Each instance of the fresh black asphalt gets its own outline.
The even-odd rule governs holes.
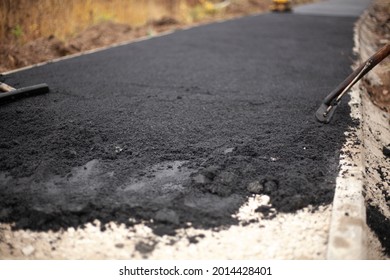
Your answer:
[[[339,152],[348,126],[353,125],[345,99],[328,126],[316,122],[314,114],[324,97],[351,72],[354,17],[339,17],[286,14],[262,14],[198,27],[46,65],[4,76],[2,80],[16,88],[46,82],[52,90],[49,94],[27,98],[0,106],[0,221],[15,222],[16,227],[44,230],[78,226],[92,220],[123,222],[127,224],[142,221],[150,222],[158,234],[171,233],[173,228],[188,226],[188,222],[197,227],[214,227],[230,225],[236,222],[232,216],[251,194],[247,185],[258,186],[258,193],[269,195],[276,212],[293,212],[309,205],[318,206],[331,203],[338,169]],[[270,217],[268,209],[258,209]]]

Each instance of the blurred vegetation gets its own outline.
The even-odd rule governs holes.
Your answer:
[[[165,31],[180,28],[194,23],[205,22],[268,11],[272,0],[0,0],[0,72],[22,67],[67,55],[102,47],[126,41],[145,36],[150,36]],[[292,0],[292,5],[321,0]]]
[[[182,24],[187,24],[203,20],[205,18],[219,16],[223,17],[227,7],[235,7],[248,13],[253,12],[258,12],[269,6],[272,0],[0,0],[0,40],[15,41],[12,43],[24,43],[42,37],[54,36],[60,40],[64,40],[93,25],[105,21],[110,21],[137,27],[162,18],[172,18]],[[293,3],[311,2],[314,0],[293,0]]]
[[[110,20],[135,26],[143,25],[150,19],[161,17],[165,15],[177,14],[179,10],[186,7],[182,5],[186,1],[152,0],[56,0],[0,0],[0,39],[5,39],[12,40],[13,35],[20,37],[23,41],[27,41],[42,37],[53,35],[60,39],[64,39],[94,24],[104,21]]]
[[[205,17],[216,13],[221,2],[225,3],[232,2],[250,2],[255,0],[238,0],[224,1],[202,0],[81,0],[0,0],[0,40],[11,40],[15,39],[22,42],[30,41],[41,37],[45,37],[53,35],[59,39],[63,40],[94,24],[104,21],[111,21],[128,25],[135,27],[144,25],[151,21],[160,19],[164,17],[171,17],[184,24],[197,21]]]

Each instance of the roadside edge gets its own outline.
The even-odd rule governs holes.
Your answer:
[[[376,237],[368,226],[369,216],[366,207],[367,200],[375,199],[376,204],[381,205],[383,199],[384,181],[383,176],[379,176],[376,171],[380,167],[381,174],[390,174],[390,167],[383,158],[382,148],[390,137],[390,114],[384,112],[374,105],[368,96],[368,91],[363,82],[359,82],[350,93],[351,99],[349,103],[352,118],[358,125],[346,132],[346,142],[342,149],[340,159],[340,171],[336,183],[336,189],[333,204],[327,251],[327,259],[387,259]],[[376,51],[377,47],[370,31],[367,10],[361,16],[355,25],[354,34],[354,40],[355,44],[354,51],[358,56],[357,63],[363,62]],[[373,83],[381,83],[377,74],[382,66],[380,65],[368,74],[366,79]],[[382,209],[389,217],[388,210]],[[382,189],[377,186],[382,185]]]
[[[329,234],[327,253],[326,258],[331,260],[346,259],[366,259],[367,254],[366,221],[366,211],[364,203],[363,190],[363,177],[362,144],[362,101],[360,97],[360,91],[356,86],[350,94],[351,98],[349,105],[351,108],[351,116],[358,125],[349,129],[346,133],[346,141],[341,151],[340,160],[340,170],[336,182],[335,196],[334,196]]]
[[[350,91],[350,101],[348,104],[351,110],[350,115],[357,125],[345,132],[346,140],[340,152],[340,168],[338,176],[336,180],[336,186],[332,209],[327,252],[326,259],[332,260],[353,259],[367,259],[367,231],[365,202],[363,194],[364,182],[363,145],[363,114],[361,94],[362,82],[358,82]],[[354,34],[354,52],[358,54],[360,19],[355,23]]]

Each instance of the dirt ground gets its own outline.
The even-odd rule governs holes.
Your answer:
[[[134,39],[177,28],[181,26],[178,22],[170,18],[164,18],[159,21],[153,22],[150,26],[146,26],[137,28],[133,28],[127,25],[116,23],[109,21],[104,22],[95,25],[82,31],[74,37],[65,42],[58,39],[54,36],[50,36],[46,38],[42,38],[29,42],[24,45],[13,45],[5,44],[1,46],[0,59],[2,62],[0,66],[0,72],[4,72],[13,69],[27,66],[61,57],[111,45],[117,43],[134,40]]]
[[[366,41],[363,43],[367,44],[367,49],[363,50],[363,58],[367,59],[371,53],[372,54],[378,49],[384,46],[385,44],[390,42],[390,6],[388,2],[379,0],[374,2],[374,3],[367,11],[361,31],[361,36]],[[372,72],[373,74],[366,75],[368,78],[364,79],[365,86],[372,101],[376,105],[386,112],[390,113],[390,57],[388,57],[378,65],[376,67]]]
[[[364,85],[362,97],[363,103],[363,131],[364,147],[363,151],[364,157],[363,161],[365,169],[365,194],[367,213],[367,223],[380,242],[384,251],[390,255],[390,239],[388,238],[390,230],[390,155],[389,157],[390,140],[390,57],[389,57],[378,65],[363,79],[362,84]],[[357,51],[362,62],[368,59],[374,52],[385,44],[390,42],[390,6],[383,1],[376,1],[366,12],[359,21],[357,25],[358,32]],[[370,243],[375,243],[374,239],[370,237]]]

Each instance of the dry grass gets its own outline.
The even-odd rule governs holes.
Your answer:
[[[20,44],[39,38],[53,35],[61,40],[65,40],[90,26],[103,21],[112,21],[118,23],[125,24],[135,27],[144,25],[151,21],[160,19],[164,17],[172,17],[182,23],[190,23],[201,19],[217,12],[216,4],[222,1],[210,0],[81,0],[0,0],[0,40],[5,40]],[[262,2],[254,0],[232,0],[229,2]],[[272,0],[263,0],[263,2],[268,2]]]
[[[215,19],[264,11],[272,0],[131,0],[0,0],[0,72],[22,67],[58,57],[137,38],[188,25],[194,22],[203,22]]]
[[[62,56],[84,51],[157,33],[186,26],[195,22],[203,22],[212,21],[218,18],[227,18],[255,13],[267,10],[273,0],[0,0],[0,72],[22,67]],[[316,1],[320,0],[292,0],[293,4]]]
[[[13,44],[22,44],[39,38],[53,35],[60,40],[65,40],[85,29],[97,23],[108,21],[129,25],[133,27],[141,26],[164,17],[172,17],[184,24],[190,23],[201,20],[209,16],[214,16],[220,12],[222,17],[225,9],[219,9],[221,2],[228,3],[246,8],[250,7],[255,10],[256,6],[261,6],[262,9],[270,4],[272,0],[158,0],[0,0],[0,41],[6,41]],[[314,0],[293,0],[293,3],[312,2]]]
[[[44,37],[52,35],[60,39],[65,39],[92,25],[100,22],[109,20],[134,26],[144,25],[147,21],[169,15],[175,15],[179,13],[180,9],[186,9],[186,1],[182,0],[73,0],[0,0],[0,39],[15,40],[23,43],[40,37]]]

